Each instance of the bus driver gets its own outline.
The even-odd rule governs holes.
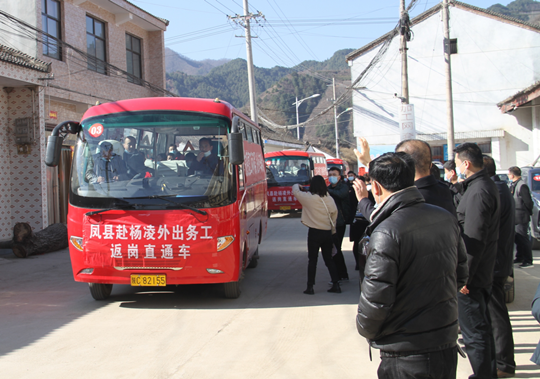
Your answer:
[[[215,169],[218,163],[218,159],[217,155],[213,151],[213,147],[209,138],[204,137],[199,140],[199,149],[200,151],[195,160],[192,164],[188,171],[188,175],[192,175],[202,171],[202,175],[213,175]]]

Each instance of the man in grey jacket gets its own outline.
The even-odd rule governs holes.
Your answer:
[[[528,268],[533,267],[532,254],[532,249],[529,228],[530,219],[533,209],[533,202],[529,188],[521,176],[521,169],[515,166],[508,169],[508,177],[512,182],[510,191],[514,198],[515,204],[515,233],[516,255],[515,263],[521,263],[519,268]]]
[[[371,216],[372,222],[366,232],[370,239],[367,249],[367,259],[356,321],[358,332],[369,340],[370,345],[381,350],[381,361],[378,371],[378,378],[425,378],[448,379],[456,377],[458,316],[457,292],[467,281],[467,257],[456,218],[449,212],[439,207],[427,204],[414,183],[414,167],[407,153],[387,153],[373,160],[369,165],[373,193],[377,206]],[[361,185],[355,181],[355,191],[360,197]]]

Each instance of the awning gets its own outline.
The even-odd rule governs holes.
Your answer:
[[[480,130],[474,131],[460,132],[454,133],[454,140],[465,140],[485,138],[491,138],[504,137],[504,133],[505,133],[503,129],[498,129],[494,130]],[[423,140],[427,142],[432,141],[447,141],[447,133],[423,134],[418,133],[417,136],[418,139]]]
[[[502,113],[507,113],[513,111],[519,107],[539,97],[540,97],[540,81],[535,83],[529,87],[513,95],[499,103],[497,105],[501,110]]]

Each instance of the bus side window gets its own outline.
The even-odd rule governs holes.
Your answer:
[[[250,126],[246,126],[247,134],[247,138],[248,142],[253,142],[252,128]]]
[[[244,187],[243,168],[243,165],[239,165],[237,166],[238,170],[239,186],[240,190],[241,189],[245,188]]]
[[[243,139],[247,141],[248,137],[247,139],[247,132],[245,123],[241,122],[243,123],[240,124],[241,126],[243,137]]]
[[[253,129],[253,135],[254,141],[256,144],[260,144],[259,131],[255,129]]]

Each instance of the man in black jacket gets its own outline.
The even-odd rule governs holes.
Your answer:
[[[427,204],[414,183],[414,165],[407,163],[408,155],[404,153],[386,153],[369,164],[372,190],[378,206],[371,216],[372,222],[367,230],[370,240],[367,250],[367,259],[356,321],[358,332],[369,340],[370,345],[381,350],[381,363],[378,370],[378,378],[432,378],[443,379],[456,377],[458,314],[457,292],[467,281],[467,258],[456,217],[439,207]],[[360,193],[360,184],[355,182],[355,191]]]
[[[497,377],[495,357],[495,350],[488,306],[491,296],[494,269],[497,255],[497,243],[499,235],[500,215],[500,199],[498,189],[483,168],[483,157],[480,148],[475,143],[464,143],[455,148],[456,173],[462,181],[463,194],[457,209],[457,216],[467,250],[469,271],[469,276],[467,284],[458,295],[459,307],[459,322],[468,357],[474,373],[470,378],[488,378]]]
[[[514,198],[515,204],[515,233],[516,255],[515,263],[521,263],[520,268],[526,268],[533,267],[532,254],[532,248],[529,230],[530,217],[533,210],[533,202],[530,191],[528,186],[521,177],[521,169],[515,166],[508,169],[508,176],[512,183],[510,190]]]
[[[328,172],[330,184],[328,187],[328,192],[335,202],[338,210],[338,217],[336,223],[336,232],[333,236],[334,244],[338,252],[333,257],[336,266],[341,279],[344,280],[350,280],[342,251],[342,243],[345,233],[347,220],[349,217],[350,212],[349,193],[349,188],[347,184],[343,182],[340,169],[336,167],[331,167]]]
[[[514,344],[511,325],[506,304],[506,299],[504,287],[507,278],[511,275],[513,263],[514,229],[515,212],[514,201],[506,183],[502,181],[496,173],[496,167],[494,159],[484,154],[483,160],[485,169],[487,174],[495,183],[499,192],[500,200],[500,218],[499,237],[497,245],[497,251],[492,288],[492,296],[488,306],[492,323],[492,328],[495,345],[497,363],[498,377],[507,377],[514,376],[516,366],[514,358]]]
[[[455,216],[455,210],[452,193],[446,185],[431,175],[432,156],[430,145],[423,141],[410,139],[400,142],[396,147],[395,152],[404,152],[410,155],[414,163],[415,171],[415,180],[414,184],[418,189],[424,198],[426,203],[438,206],[446,210]],[[361,192],[359,200],[358,210],[368,219],[373,211],[374,205],[367,197],[367,188]],[[354,150],[360,162],[366,165],[369,164],[369,145],[365,139],[361,137],[360,152]]]

